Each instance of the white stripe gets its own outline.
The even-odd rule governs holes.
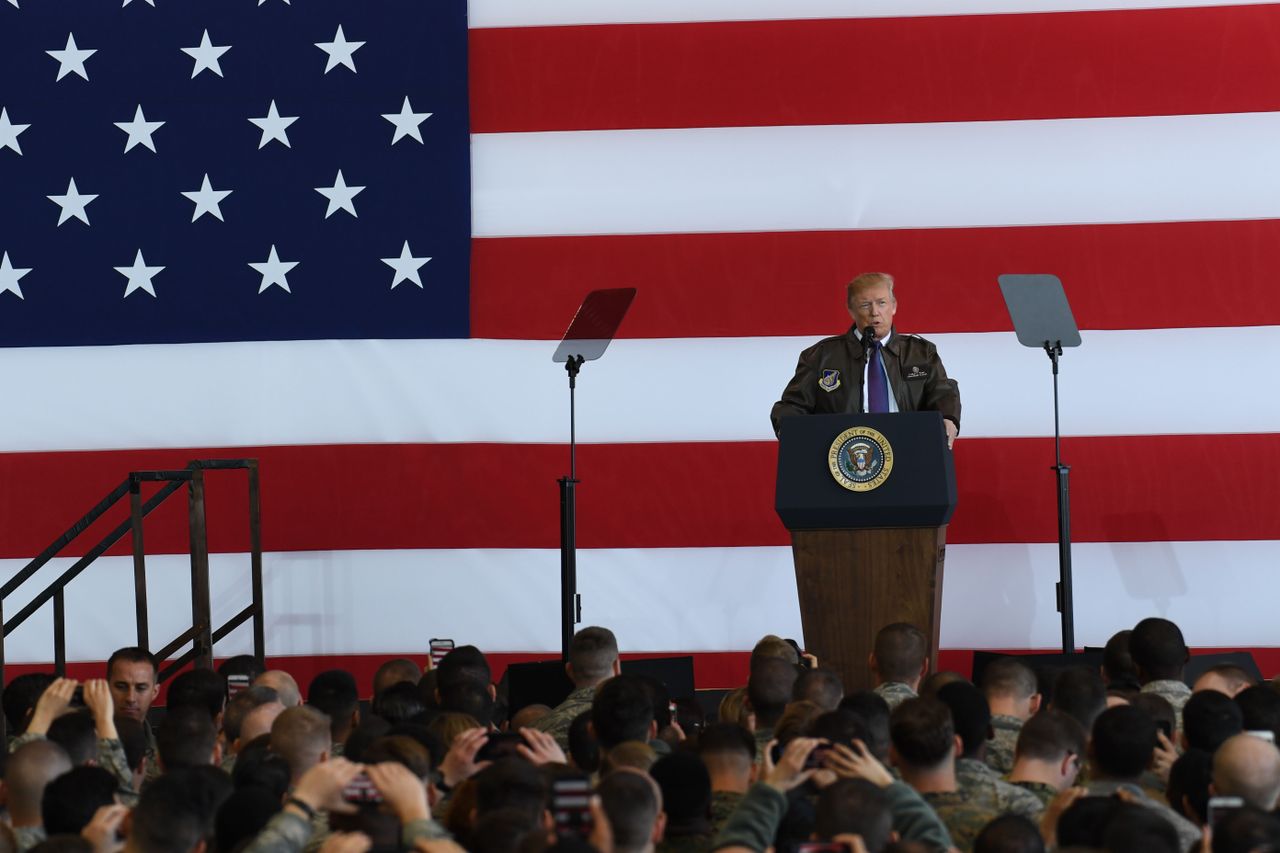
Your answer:
[[[1031,13],[1125,9],[1172,8],[1267,4],[1270,0],[609,0],[562,0],[531,2],[524,0],[470,0],[469,23],[472,28],[597,24],[796,19],[854,18]]]
[[[1280,216],[1280,113],[873,125],[479,134],[473,136],[473,233],[478,236],[575,235],[615,233],[718,232],[947,227],[1270,218]]]
[[[264,555],[267,651],[273,655],[317,655],[424,651],[431,636],[447,636],[492,651],[544,651],[558,648],[558,550],[407,550],[275,553]],[[748,649],[766,632],[799,638],[801,632],[790,548],[784,547],[579,550],[579,582],[585,623],[611,626],[624,650],[685,651]],[[1115,632],[1153,614],[1177,621],[1191,646],[1274,646],[1274,598],[1259,586],[1280,560],[1280,541],[1088,543],[1073,546],[1077,642],[1100,646]],[[949,545],[944,582],[942,645],[947,648],[1052,648],[1061,642],[1053,592],[1057,574],[1056,544],[1006,545]],[[67,589],[68,658],[102,661],[114,648],[134,643],[131,558],[102,558]],[[152,645],[158,648],[190,626],[188,558],[170,555],[148,558]],[[246,555],[213,555],[210,562],[216,625],[248,605],[248,561]],[[5,641],[8,661],[47,661],[53,656],[49,605]],[[70,561],[57,561],[5,604],[11,615]],[[247,625],[218,645],[219,656],[248,651],[251,640]],[[0,560],[0,576],[8,577],[21,562]]]
[[[26,451],[409,442],[561,443],[568,440],[567,390],[561,366],[550,361],[551,341],[338,341],[44,349],[0,349],[0,396],[7,408],[0,425],[0,451]],[[1062,360],[1061,386],[1064,435],[1116,435],[1280,432],[1280,397],[1259,392],[1258,378],[1249,370],[1226,370],[1206,353],[1245,352],[1252,364],[1280,363],[1280,327],[1197,328],[1193,341],[1185,330],[1091,331]],[[817,338],[642,339],[616,341],[602,360],[586,364],[578,381],[578,439],[587,443],[771,440],[769,411],[791,377],[799,352]],[[1011,333],[932,335],[950,375],[959,381],[964,407],[962,435],[979,438],[1052,435],[1052,388],[1048,360],[1041,351],[1019,346]],[[103,383],[101,376],[137,376],[128,384]]]

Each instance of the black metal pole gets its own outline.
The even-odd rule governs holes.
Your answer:
[[[1062,463],[1058,389],[1059,357],[1062,353],[1061,342],[1045,342],[1045,349],[1051,360],[1052,366],[1054,399],[1055,453],[1055,471],[1058,518],[1058,542],[1060,577],[1057,587],[1057,607],[1061,616],[1062,647],[1064,655],[1074,654],[1075,648],[1073,614],[1072,566],[1071,559],[1069,475],[1070,467]]]
[[[584,360],[581,355],[569,356],[565,364],[569,380],[570,402],[570,475],[558,480],[560,492],[561,572],[561,634],[562,660],[567,662],[571,643],[580,614],[580,601],[576,589],[576,486],[579,482],[576,477],[576,416],[575,403],[576,377]]]

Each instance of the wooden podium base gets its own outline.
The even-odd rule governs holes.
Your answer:
[[[792,531],[794,562],[806,650],[815,654],[823,666],[839,672],[849,692],[874,686],[868,662],[878,630],[889,623],[908,622],[920,628],[929,639],[931,668],[937,662],[946,526],[934,528],[916,528]]]

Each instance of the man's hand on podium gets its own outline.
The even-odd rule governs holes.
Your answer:
[[[958,434],[958,428],[954,422],[948,419],[944,418],[943,421],[948,443],[948,448],[951,449]]]

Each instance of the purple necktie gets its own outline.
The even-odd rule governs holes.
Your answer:
[[[868,387],[868,411],[872,413],[889,413],[888,390],[880,351],[882,345],[873,339],[869,342]]]

